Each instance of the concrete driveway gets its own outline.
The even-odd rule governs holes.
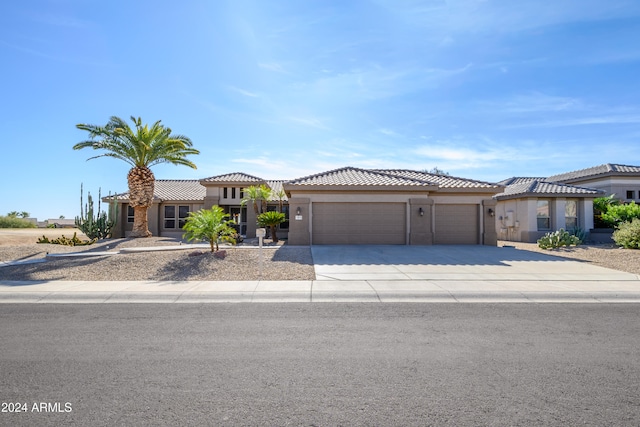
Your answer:
[[[614,281],[639,280],[637,275],[592,265],[586,262],[571,260],[561,257],[505,247],[474,246],[312,246],[312,251],[317,281],[386,281],[429,280],[462,281],[472,282],[485,281]]]

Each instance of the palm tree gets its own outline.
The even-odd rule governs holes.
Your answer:
[[[266,209],[266,205],[269,198],[271,194],[271,189],[267,185],[263,184],[259,186],[250,186],[244,189],[244,197],[241,201],[241,205],[245,206],[244,205],[249,202],[252,202],[256,216],[267,210]]]
[[[276,234],[276,226],[281,223],[285,221],[285,214],[279,212],[273,211],[268,211],[258,216],[257,220],[260,226],[269,226],[271,230],[271,234],[272,240],[275,244],[279,241]]]
[[[199,154],[198,150],[192,148],[192,142],[187,136],[171,134],[171,129],[162,125],[160,120],[156,122],[150,127],[142,122],[141,118],[131,117],[136,129],[132,129],[122,118],[113,116],[105,126],[86,124],[77,124],[76,128],[89,131],[89,139],[72,146],[76,150],[87,148],[106,151],[105,153],[89,158],[88,160],[100,157],[111,157],[122,160],[132,166],[128,174],[129,204],[134,210],[134,222],[131,237],[150,237],[151,233],[148,228],[147,209],[153,203],[155,177],[150,168],[156,164],[167,163],[186,166],[196,169],[196,164],[186,159],[186,155]]]
[[[280,190],[274,194],[278,199],[279,209],[278,211],[282,213],[283,211],[283,207],[284,199],[286,196],[286,194],[284,190]]]
[[[232,226],[233,221],[228,220],[230,214],[225,214],[223,208],[219,206],[214,206],[210,209],[202,209],[196,212],[190,212],[189,216],[186,220],[183,230],[185,231],[184,235],[189,241],[196,240],[202,240],[209,241],[212,252],[219,250],[218,240],[224,240],[235,244],[234,236],[236,232]]]

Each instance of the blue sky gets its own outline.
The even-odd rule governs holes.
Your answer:
[[[160,120],[174,132],[189,136],[202,154],[192,157],[199,169],[167,165],[155,166],[156,179],[194,179],[239,171],[270,179],[289,179],[341,167],[430,169],[436,167],[458,176],[495,182],[513,176],[545,176],[606,163],[640,164],[640,7],[638,0],[569,0],[545,3],[538,0],[355,0],[351,1],[277,0],[155,1],[27,0],[0,5],[0,40],[2,112],[0,120],[4,137],[1,159],[0,215],[14,210],[27,211],[40,219],[79,215],[80,183],[93,194],[126,191],[127,163],[107,158],[85,161],[96,153],[91,150],[73,151],[71,147],[87,135],[74,127],[78,123],[105,124],[111,116],[138,116],[150,123]]]

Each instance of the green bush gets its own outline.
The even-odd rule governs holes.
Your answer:
[[[565,230],[561,228],[560,230],[553,232],[546,233],[542,238],[537,241],[539,247],[543,249],[554,249],[562,247],[577,246],[583,242],[577,236],[573,235]]]
[[[611,227],[615,227],[625,222],[629,222],[635,218],[640,218],[640,205],[638,205],[634,202],[627,204],[613,204],[608,206],[606,211],[601,214],[602,220]]]
[[[77,233],[75,231],[73,237],[70,239],[63,235],[59,238],[51,239],[51,240],[44,235],[38,239],[37,243],[44,244],[57,244],[71,246],[81,246],[90,245],[96,242],[97,239],[86,240],[82,240],[77,237]]]
[[[13,216],[0,216],[0,228],[36,228],[36,226],[33,222],[20,218]]]
[[[624,248],[631,249],[640,249],[640,219],[635,218],[630,221],[620,224],[614,232],[612,237],[616,244]]]

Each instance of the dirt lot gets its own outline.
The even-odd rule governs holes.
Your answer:
[[[57,238],[63,235],[72,239],[74,232],[77,233],[77,237],[84,240],[89,238],[76,228],[32,228],[30,229],[0,229],[0,246],[11,245],[17,245],[19,246],[37,243],[38,238],[45,236],[48,238]]]

